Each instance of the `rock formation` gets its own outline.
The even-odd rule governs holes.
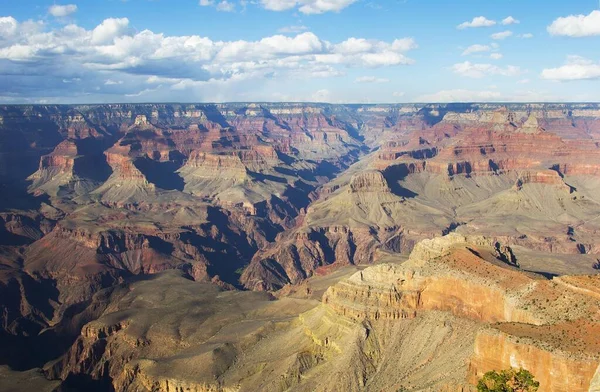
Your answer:
[[[581,321],[592,314],[595,278],[576,278],[593,274],[600,249],[600,106],[596,104],[501,104],[341,105],[288,103],[233,103],[229,104],[145,104],[0,106],[0,324],[1,363],[21,371],[45,367],[47,376],[61,380],[64,389],[112,385],[118,390],[189,389],[204,390],[329,390],[396,390],[401,389],[468,390],[485,369],[516,364],[529,367],[550,390],[584,390],[598,367],[595,345],[576,331],[595,331],[596,325]],[[169,313],[170,295],[207,312],[189,318]],[[231,333],[192,339],[202,323],[221,327],[229,319],[234,326]],[[162,292],[155,313],[136,289],[144,293]],[[289,341],[296,343],[274,360],[273,349]],[[277,302],[267,293],[239,293],[238,289],[276,292]],[[350,269],[361,273],[337,283]],[[571,376],[560,381],[553,375],[561,371]],[[326,291],[322,306],[314,302]],[[168,285],[187,287],[183,293]],[[243,310],[239,320],[229,318]]]
[[[117,391],[189,388],[198,391],[220,390],[319,391],[349,390],[354,391],[397,390],[403,388],[472,391],[478,378],[488,370],[522,366],[531,371],[541,383],[541,391],[587,391],[591,388],[600,359],[597,331],[600,327],[594,316],[600,308],[597,276],[575,276],[550,279],[522,271],[498,258],[496,241],[483,237],[451,235],[419,243],[407,261],[382,264],[361,270],[347,269],[332,277],[312,277],[302,291],[283,291],[276,300],[267,293],[225,292],[210,283],[195,283],[174,272],[161,273],[152,279],[122,285],[101,298],[110,302],[99,318],[85,325],[76,341],[65,355],[44,369],[50,379],[74,380],[83,375],[91,375],[88,385],[111,385]],[[312,299],[312,288],[327,287],[321,303]]]

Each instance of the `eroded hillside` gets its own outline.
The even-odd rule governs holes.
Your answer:
[[[1,364],[11,366],[2,374],[44,367],[46,378],[64,381],[63,387],[97,386],[125,391],[190,390],[357,390],[466,390],[485,370],[520,365],[531,369],[547,391],[587,390],[598,364],[596,313],[600,215],[600,104],[432,105],[221,104],[209,105],[148,104],[144,105],[44,106],[0,106],[0,252]],[[558,381],[555,373],[574,374]]]

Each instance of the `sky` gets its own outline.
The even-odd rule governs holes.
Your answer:
[[[597,0],[335,0],[69,0],[0,0],[0,103],[221,102],[262,102],[295,101],[346,103],[600,101],[600,5]]]

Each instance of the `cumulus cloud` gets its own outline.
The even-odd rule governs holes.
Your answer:
[[[199,5],[205,7],[213,7],[218,11],[228,12],[232,12],[235,11],[235,4],[227,0],[216,1],[214,0],[199,0]]]
[[[555,68],[544,69],[541,74],[542,78],[547,80],[566,81],[600,79],[600,64],[588,59],[578,56],[569,56],[565,65]]]
[[[358,0],[260,0],[260,3],[265,9],[273,11],[284,11],[294,9],[296,9],[304,14],[319,14],[327,12],[338,12],[356,2]]]
[[[471,21],[464,22],[457,26],[457,28],[463,30],[463,29],[472,28],[485,27],[489,27],[493,26],[497,24],[495,20],[490,20],[483,16],[478,16],[480,17],[476,17]]]
[[[506,31],[500,32],[492,34],[491,37],[492,39],[497,40],[502,40],[507,38],[513,35],[513,32],[508,30]]]
[[[10,17],[0,17],[0,38],[8,38],[14,36],[14,35],[17,31],[18,23],[16,19],[12,17],[8,16]]]
[[[229,12],[233,12],[235,9],[235,5],[229,1],[223,0],[217,4],[216,8],[218,11]]]
[[[466,62],[455,64],[452,68],[453,72],[462,76],[473,78],[482,78],[489,75],[512,76],[520,75],[522,72],[519,67],[510,65],[505,67],[501,67],[491,64],[476,64],[466,61]]]
[[[561,17],[555,20],[546,30],[552,35],[557,36],[580,37],[600,35],[600,11],[596,10],[587,15],[572,15],[565,17]]]
[[[462,54],[463,56],[473,54],[486,52],[490,52],[493,48],[488,45],[475,44],[470,46],[466,49],[464,50]]]
[[[364,77],[359,77],[355,79],[355,83],[386,83],[390,81],[389,79],[385,78],[378,78],[374,76],[362,76]]]
[[[531,33],[524,33],[526,34],[522,34],[517,37],[525,39],[530,39],[534,37],[535,36]]]
[[[130,21],[126,18],[122,18],[118,19],[114,18],[110,18],[105,20],[99,25],[91,31],[91,44],[108,44],[113,42],[116,37],[122,36],[128,27]],[[70,27],[75,28],[72,24]]]
[[[508,17],[502,20],[502,25],[506,25],[519,24],[520,22],[520,21],[511,16]]]
[[[491,59],[498,60],[503,58],[503,55],[500,53],[492,53],[490,56]]]
[[[344,75],[347,68],[370,68],[411,64],[413,60],[407,57],[407,52],[418,47],[412,38],[397,39],[390,42],[353,37],[340,42],[329,42],[308,31],[291,36],[278,34],[254,41],[217,41],[197,35],[183,36],[171,36],[146,30],[137,32],[130,28],[128,18],[108,18],[91,30],[72,24],[57,28],[35,22],[19,22],[11,17],[2,17],[0,21],[0,73],[14,75],[0,80],[0,89],[15,97],[36,97],[72,96],[76,94],[108,94],[106,100],[115,95],[133,97],[143,95],[145,99],[167,99],[172,91],[195,91],[194,99],[203,99],[202,92],[210,91],[210,99],[234,99],[235,90],[255,91],[270,81],[334,77]],[[77,91],[63,82],[79,79]]]
[[[76,12],[78,8],[77,5],[72,4],[64,5],[56,5],[56,4],[49,7],[48,12],[51,15],[55,17],[65,17],[70,15]]]

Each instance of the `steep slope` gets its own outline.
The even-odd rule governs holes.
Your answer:
[[[155,105],[44,106],[0,107],[0,166],[16,169],[0,173],[3,190],[0,207],[4,211],[0,225],[1,289],[3,294],[2,339],[5,344],[19,346],[22,338],[29,341],[44,328],[55,324],[87,304],[98,290],[115,285],[134,275],[147,275],[170,269],[181,269],[198,281],[212,281],[224,287],[237,285],[240,272],[256,251],[275,239],[277,233],[293,225],[295,219],[310,203],[315,189],[361,155],[362,146],[350,124],[335,118],[325,107],[292,109],[286,104],[273,107],[274,113],[259,105],[236,105],[229,107],[214,105]],[[13,365],[29,361],[14,358]],[[13,154],[15,149],[21,149],[22,155]],[[11,363],[11,354],[2,359]]]
[[[596,217],[600,216],[600,204],[596,198],[598,182],[588,178],[596,176],[594,167],[600,167],[600,148],[589,136],[579,133],[581,140],[571,133],[566,140],[540,126],[545,123],[562,130],[555,121],[557,113],[529,111],[512,111],[505,108],[476,112],[436,112],[441,119],[428,128],[407,134],[399,133],[361,163],[321,189],[320,198],[312,204],[296,227],[281,235],[280,241],[257,253],[242,277],[245,286],[252,289],[271,290],[306,278],[324,264],[373,263],[376,249],[407,253],[418,240],[456,231],[467,234],[481,234],[499,239],[508,244],[523,246],[541,253],[590,254],[598,253],[591,235],[600,229]],[[538,270],[550,273],[559,271],[559,266],[547,265]],[[583,184],[581,191],[570,183]],[[588,266],[580,272],[593,272]],[[577,178],[586,175],[586,181]],[[578,115],[594,115],[585,112]]]
[[[419,242],[407,262],[377,265],[354,273],[348,268],[334,278],[318,277],[310,278],[305,290],[281,292],[276,300],[267,293],[224,292],[212,285],[194,283],[172,272],[122,286],[113,292],[111,302],[99,319],[86,325],[77,341],[66,355],[46,368],[47,376],[80,385],[112,385],[116,391],[145,391],[184,388],[200,391],[258,390],[281,391],[371,391],[407,389],[417,391],[474,391],[473,383],[486,371],[520,365],[533,372],[541,383],[541,391],[587,391],[600,361],[600,347],[595,335],[599,325],[593,316],[600,308],[596,276],[563,277],[550,280],[515,268],[512,250],[484,237],[468,238],[453,234],[446,237]],[[315,301],[311,288],[328,286],[321,303]],[[89,384],[80,384],[83,375],[90,375]]]
[[[241,285],[254,290],[278,290],[277,298],[296,297],[303,311],[318,305],[313,300],[348,269],[385,261],[402,262],[419,241],[455,232],[470,238],[486,236],[478,256],[464,249],[455,257],[472,262],[507,260],[523,269],[516,275],[488,268],[489,275],[507,275],[526,286],[542,286],[540,275],[522,275],[522,271],[535,271],[546,277],[596,273],[600,226],[600,113],[598,104],[517,104],[345,105],[286,103],[235,103],[227,104],[68,105],[0,106],[0,289],[2,362],[23,370],[39,366],[63,353],[83,324],[103,314],[107,319],[122,297],[105,288],[132,287],[151,276],[174,270],[187,276],[155,281],[154,285],[200,285],[198,297],[208,293],[200,303],[189,300],[188,308],[210,308],[212,300]],[[155,362],[163,358],[158,345],[146,352],[116,343],[114,368],[78,364],[75,353],[57,373],[75,383],[88,379],[113,382],[121,388],[149,388],[166,385],[164,377],[216,388],[293,388],[315,390],[315,382],[327,379],[323,389],[344,385],[350,390],[377,390],[414,385],[432,389],[459,389],[489,366],[506,366],[507,358],[489,353],[489,342],[523,353],[515,342],[534,335],[539,357],[574,360],[582,369],[590,367],[569,348],[547,348],[555,336],[532,319],[541,316],[552,330],[567,334],[589,327],[570,319],[565,326],[545,313],[528,312],[522,300],[508,301],[504,281],[489,281],[462,270],[451,273],[419,267],[430,287],[444,293],[428,275],[443,276],[442,281],[505,305],[507,314],[520,315],[510,320],[498,309],[483,309],[470,298],[437,298],[424,309],[410,304],[418,300],[408,294],[404,305],[378,303],[382,310],[359,313],[369,321],[356,323],[350,314],[340,315],[334,301],[297,319],[285,309],[295,330],[273,323],[279,343],[296,340],[302,351],[286,350],[275,364],[270,361],[274,348],[266,341],[251,347],[259,362],[244,362],[226,346],[217,349],[197,341],[212,371],[194,373],[195,361],[187,363],[181,372],[199,376],[189,380]],[[398,364],[403,380],[390,381],[396,352],[386,351],[388,345],[407,354]],[[125,380],[116,372],[132,355],[143,364],[129,369]],[[263,321],[276,318],[279,301],[269,301]],[[403,323],[386,326],[380,312],[406,318]],[[198,323],[230,317],[217,311],[189,322]],[[170,332],[155,339],[171,349],[178,335]],[[496,242],[512,247],[517,263],[505,249],[493,250]],[[252,309],[240,323],[256,325]],[[481,344],[481,358],[471,357],[474,344]],[[324,339],[335,335],[341,353]],[[543,370],[538,370],[545,383],[556,382]],[[436,316],[456,328],[431,323]],[[95,346],[97,335],[78,344]],[[492,293],[481,287],[481,281],[498,289]],[[412,341],[422,344],[410,350],[402,343]],[[430,341],[419,337],[419,331],[429,331]],[[154,288],[168,297],[168,287]],[[408,356],[418,358],[418,370]],[[323,328],[321,317],[332,322]],[[168,314],[168,305],[156,312]]]

